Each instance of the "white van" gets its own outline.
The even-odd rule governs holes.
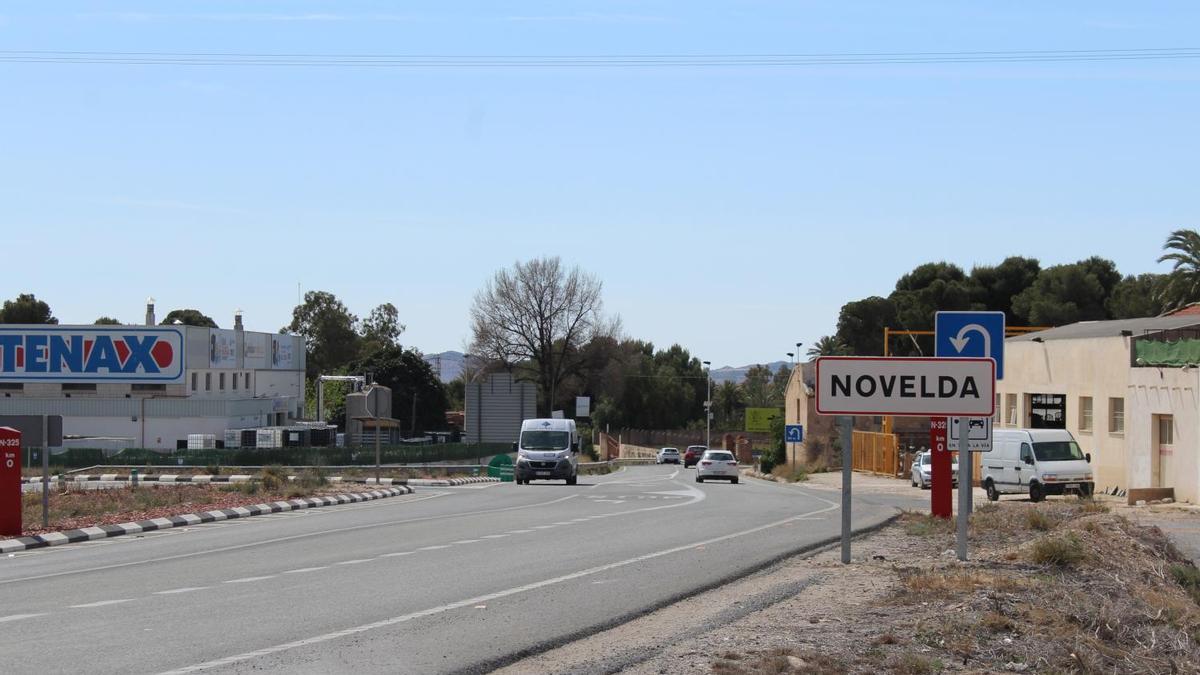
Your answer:
[[[564,479],[569,486],[577,483],[579,440],[575,421],[568,419],[528,419],[523,421],[518,442],[513,444],[513,450],[518,454],[514,470],[514,480],[517,485],[528,484],[532,480]]]
[[[1091,495],[1094,490],[1093,473],[1090,453],[1084,454],[1069,431],[1061,429],[994,429],[993,434],[993,447],[991,452],[981,454],[981,467],[980,484],[986,489],[989,500],[996,501],[1002,493],[1028,494],[1033,502],[1042,501],[1046,495],[1061,495],[1071,491],[1082,497]]]

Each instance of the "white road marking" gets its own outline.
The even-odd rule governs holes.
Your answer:
[[[313,567],[301,568],[283,571],[282,574],[297,574],[304,573],[321,570],[330,568],[327,566],[317,566]]]
[[[429,546],[421,547],[416,550],[420,551],[424,551],[437,550],[442,549],[449,548],[449,545],[433,545]]]
[[[493,534],[489,535],[484,535],[480,538],[485,539],[496,539],[503,538],[509,536],[508,534]]]
[[[553,525],[558,526],[566,526],[571,524],[571,522],[569,521],[561,521],[553,523]]]
[[[343,561],[335,563],[337,565],[350,565],[370,562],[374,559],[356,559],[354,560]]]
[[[0,623],[22,620],[47,615],[47,613],[34,613],[30,614],[19,614],[4,616],[0,616]]]
[[[534,526],[533,529],[541,530],[554,528],[557,525],[542,525],[538,526]]]
[[[152,593],[156,595],[167,595],[178,594],[203,590],[205,590],[209,587],[183,587],[181,588],[171,589]]]
[[[346,629],[192,665],[165,672],[161,675],[182,675],[226,666],[299,648],[331,641],[467,607],[474,607],[498,599],[562,583],[685,551],[746,536],[793,522],[798,519],[837,509],[839,505],[829,500],[813,497],[828,504],[827,507],[745,530],[650,553],[635,557],[586,569],[556,577],[463,600]]]
[[[415,551],[405,551],[401,552],[395,552],[384,554],[378,557],[399,557],[403,556],[412,555]]]
[[[507,534],[520,534],[533,532],[533,530],[527,529],[519,529],[521,530],[516,530],[508,531]]]
[[[263,576],[249,577],[230,580],[225,581],[224,583],[229,584],[251,583],[253,582],[265,580],[273,578],[278,575],[265,575]]]
[[[414,523],[497,513],[542,507],[572,499],[579,495],[574,494],[548,501],[525,505],[405,519],[381,523],[373,523],[306,533],[236,545],[214,548],[203,551],[81,569],[4,580],[0,580],[0,586],[13,583],[82,574],[189,558],[315,537],[331,534]],[[390,507],[399,504],[406,504],[446,496],[451,493],[441,492],[432,495],[408,500],[399,500],[385,505]],[[204,529],[208,530],[212,524],[205,524]]]
[[[71,605],[70,608],[92,608],[126,603],[135,601],[133,598],[123,599],[109,600],[76,605]]]
[[[461,540],[453,542],[452,541],[452,545],[462,545],[474,543],[477,543],[481,540],[477,539],[469,539],[467,540]]]

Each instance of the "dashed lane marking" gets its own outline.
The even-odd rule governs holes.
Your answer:
[[[226,584],[233,584],[250,583],[270,579],[278,575],[265,575],[263,576],[249,577],[230,580],[225,581]]]
[[[160,591],[152,593],[155,595],[170,595],[179,594],[203,590],[206,590],[210,587],[182,587],[184,588],[179,588]]]
[[[112,605],[122,604],[135,601],[133,598],[127,598],[125,599],[118,599],[101,601],[90,603],[74,605],[71,605],[70,608],[76,608],[80,609],[87,608],[93,608]]]
[[[0,623],[16,621],[48,615],[45,613],[31,613],[29,614],[19,614],[4,616],[0,616]]]

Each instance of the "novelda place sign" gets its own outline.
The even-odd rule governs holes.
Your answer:
[[[992,358],[887,358],[865,357],[821,357],[816,361],[816,407],[818,414],[829,415],[961,416],[990,418],[994,411],[995,363]]]
[[[182,381],[184,374],[184,340],[182,331],[174,328],[31,326],[0,327],[0,381],[93,382],[98,381],[147,382],[165,383]]]

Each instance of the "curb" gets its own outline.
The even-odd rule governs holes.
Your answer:
[[[78,542],[199,524],[304,509],[368,501],[413,493],[412,489],[404,485],[393,488],[362,493],[349,493],[326,497],[287,500],[242,507],[160,518],[116,525],[103,525],[5,540],[0,540],[0,553],[8,553]]]
[[[444,479],[407,479],[407,484],[410,485],[433,487],[443,487],[464,485],[468,484],[501,482],[500,478],[488,477],[472,477],[468,478]]]

